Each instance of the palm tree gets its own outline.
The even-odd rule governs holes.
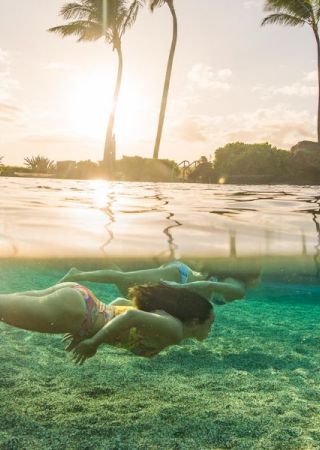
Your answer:
[[[267,24],[277,24],[291,26],[301,26],[306,25],[310,26],[316,39],[317,47],[318,77],[318,112],[317,127],[318,143],[320,143],[320,44],[319,31],[318,27],[320,18],[320,0],[266,0],[264,9],[268,12],[272,12],[273,13],[264,18],[261,24],[263,26]]]
[[[116,51],[118,59],[118,66],[117,75],[113,98],[112,106],[108,121],[104,150],[103,166],[110,173],[114,167],[115,155],[115,143],[114,126],[119,93],[121,86],[123,68],[122,39],[123,35],[128,28],[133,25],[138,13],[139,8],[143,5],[144,0],[109,0],[78,0],[78,1],[66,4],[61,8],[60,15],[69,23],[51,28],[47,31],[58,33],[63,37],[74,35],[78,36],[78,42],[87,41],[95,41],[103,37],[108,44],[112,45],[113,51]]]
[[[39,155],[35,156],[29,157],[24,158],[25,163],[26,167],[32,171],[33,172],[44,173],[48,173],[53,172],[56,166],[55,167],[55,162],[46,157]]]
[[[174,0],[150,0],[150,7],[152,11],[157,7],[161,7],[165,4],[167,4],[170,10],[172,16],[173,22],[173,34],[171,46],[167,66],[162,98],[160,111],[158,125],[157,134],[154,149],[153,158],[157,159],[159,155],[159,151],[161,140],[165,116],[170,83],[172,71],[173,63],[177,40],[178,28],[177,22],[177,18],[174,6]]]

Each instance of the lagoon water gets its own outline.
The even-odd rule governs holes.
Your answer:
[[[107,182],[34,179],[0,178],[0,293],[49,287],[58,281],[72,264],[87,269],[111,266],[115,262],[125,270],[155,266],[163,261],[180,258],[196,267],[208,267],[219,275],[219,270],[233,274],[261,266],[262,278],[260,285],[248,292],[245,299],[223,306],[215,306],[216,320],[209,338],[203,343],[192,341],[168,349],[151,359],[135,357],[128,352],[104,346],[97,355],[80,368],[73,365],[58,336],[43,335],[16,329],[0,323],[0,449],[34,449],[195,450],[233,449],[240,450],[301,450],[320,449],[320,198],[318,186],[233,186]],[[90,287],[101,300],[108,302],[120,294],[114,285],[105,286],[91,283]]]
[[[283,186],[234,186],[187,184],[133,183],[39,179],[0,178],[0,256],[5,257],[109,257],[122,255],[132,257],[164,257],[173,258],[194,256],[199,257],[265,255],[313,255],[320,251],[320,196],[319,187]]]

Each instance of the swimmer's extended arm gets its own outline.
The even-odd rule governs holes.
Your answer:
[[[154,313],[145,312],[140,310],[130,310],[116,317],[108,323],[92,337],[81,342],[78,346],[73,349],[75,363],[83,364],[86,359],[94,356],[100,344],[108,344],[113,345],[118,341],[121,336],[125,335],[133,328],[140,330],[144,333],[159,337],[167,345],[171,345],[178,342],[182,339],[182,327],[176,319],[164,316]]]
[[[170,286],[175,287],[179,289],[186,289],[206,297],[209,301],[214,294],[218,294],[223,295],[226,302],[229,302],[238,299],[243,298],[245,294],[245,290],[241,283],[240,283],[235,280],[232,282],[225,282],[211,281],[198,281],[182,284],[175,283],[163,281],[161,282]]]

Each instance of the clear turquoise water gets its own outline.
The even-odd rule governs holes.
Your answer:
[[[44,288],[56,282],[73,265],[87,270],[116,263],[126,270],[156,266],[164,260],[180,257],[194,266],[208,266],[216,272],[228,270],[234,273],[262,266],[261,285],[247,293],[245,300],[216,308],[217,317],[210,337],[203,343],[188,341],[183,345],[170,348],[151,360],[134,357],[127,352],[105,347],[82,368],[74,367],[57,336],[40,335],[0,325],[0,449],[112,449],[116,450],[155,449],[268,449],[299,450],[320,449],[320,278],[320,199],[317,187],[217,186],[115,183],[20,179],[0,179],[1,196],[0,221],[0,292],[12,292],[27,289]],[[97,296],[107,302],[119,295],[116,287],[90,284]]]

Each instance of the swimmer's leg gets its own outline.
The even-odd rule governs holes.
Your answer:
[[[69,282],[70,283],[67,282],[63,283],[59,283],[51,287],[41,290],[35,290],[18,292],[13,294],[7,294],[10,295],[16,295],[14,296],[21,295],[37,297],[41,297],[52,293],[60,289],[67,287],[72,287],[76,285],[77,285],[77,283]]]
[[[66,282],[72,281],[76,281],[78,275],[79,275],[84,272],[82,272],[78,269],[74,267],[72,267],[63,277],[63,278],[59,280],[58,284],[60,284]]]
[[[124,295],[126,293],[129,286],[126,280],[126,273],[121,271],[108,269],[92,271],[81,271],[73,267],[60,282],[90,282],[111,284],[115,284]]]
[[[80,281],[81,277],[85,274],[89,274],[92,272],[90,271],[88,272],[82,271],[76,268],[77,267],[72,267],[67,273],[58,283],[60,283],[72,281]],[[107,265],[109,266],[105,269],[100,271],[95,271],[92,273],[99,272],[106,272],[108,271],[123,272],[122,270],[117,264],[112,263]],[[78,280],[79,275],[80,279]],[[87,281],[89,280],[84,280]]]
[[[85,301],[81,293],[71,287],[65,287],[55,291],[48,295],[39,297],[24,295],[0,295],[0,320],[10,325],[27,330],[45,333],[68,333],[75,334],[81,326],[85,315]]]

